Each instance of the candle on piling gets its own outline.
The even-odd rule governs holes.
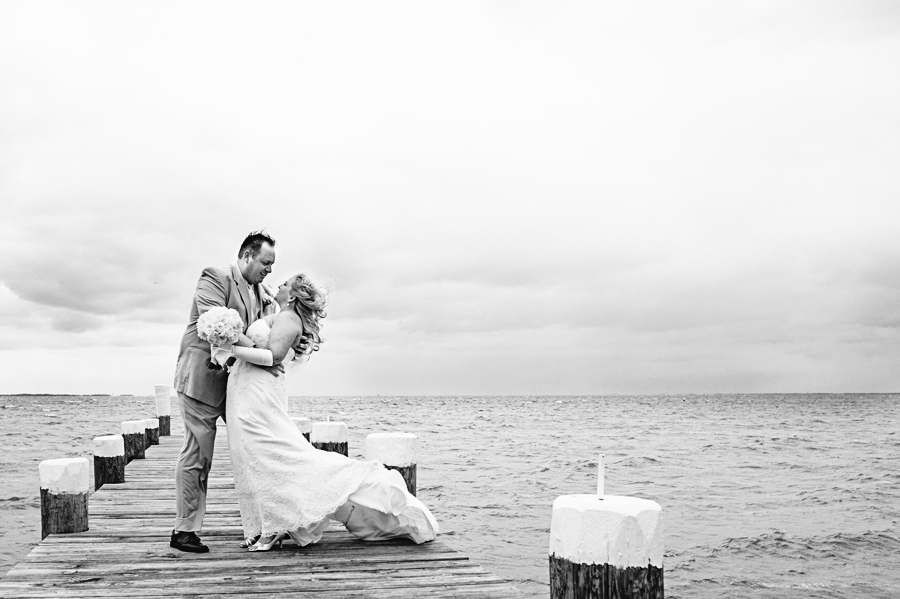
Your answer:
[[[330,451],[339,453],[345,456],[349,456],[349,451],[347,439],[347,427],[345,423],[341,422],[329,422],[315,422],[312,426],[310,436],[310,441],[315,448],[325,451]]]
[[[169,436],[171,433],[171,423],[170,390],[168,386],[155,386],[155,397],[156,415],[158,420],[159,432],[159,436]]]
[[[604,455],[599,453],[597,494],[593,495],[567,495],[558,497],[553,504],[549,546],[550,588],[550,599],[577,599],[590,597],[600,599],[657,599],[663,597],[663,543],[661,507],[654,501],[632,497],[606,495],[604,487]]]
[[[125,481],[125,450],[124,439],[122,435],[107,435],[93,438],[94,458],[94,485],[96,490],[106,483],[121,483]]]
[[[89,465],[86,458],[63,458],[43,461],[39,466],[41,502],[41,540],[50,534],[81,532],[88,530]]]
[[[397,470],[403,477],[408,490],[412,495],[416,495],[417,477],[417,437],[413,433],[377,433],[369,434],[366,439],[366,459],[381,462],[386,468]]]
[[[598,477],[597,496],[602,499],[605,493],[604,484],[604,461],[605,455],[601,453],[598,458]]]

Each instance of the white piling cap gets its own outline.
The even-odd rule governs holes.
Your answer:
[[[347,442],[347,427],[345,423],[341,422],[316,422],[312,424],[310,442],[327,443],[340,443]]]
[[[143,420],[145,429],[158,429],[159,425],[159,422],[157,418],[149,418]]]
[[[292,420],[300,431],[303,433],[310,433],[312,428],[312,422],[309,418],[301,417],[292,417]]]
[[[94,457],[113,457],[125,455],[124,442],[122,435],[107,435],[93,438]]]
[[[619,567],[662,567],[663,553],[663,539],[661,507],[654,501],[630,497],[606,495],[601,499],[594,495],[567,495],[558,497],[554,502],[551,522],[549,554],[580,564],[607,564]]]
[[[170,392],[168,386],[155,386],[155,394],[156,416],[171,416],[170,399]]]
[[[87,493],[89,488],[89,467],[87,458],[62,458],[43,461],[39,464],[40,487],[54,494],[59,494],[63,493],[72,494]]]
[[[409,466],[417,463],[417,437],[413,433],[377,433],[369,434],[366,439],[366,459],[380,462],[385,465],[401,467]]]
[[[122,434],[135,434],[139,433],[142,434],[145,432],[145,428],[144,420],[131,420],[122,422]]]

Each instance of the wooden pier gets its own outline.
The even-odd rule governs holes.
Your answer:
[[[336,522],[319,543],[302,548],[289,541],[279,550],[252,553],[238,547],[242,533],[224,426],[219,426],[213,470],[210,477],[207,512],[201,538],[211,548],[208,554],[183,553],[168,547],[174,517],[175,495],[173,470],[181,447],[180,430],[146,450],[146,459],[133,460],[126,468],[126,483],[105,485],[90,496],[88,532],[50,535],[0,580],[0,597],[33,598],[136,598],[181,597],[235,599],[250,596],[261,599],[370,597],[375,598],[495,598],[520,596],[520,592],[438,540],[420,546],[407,541],[365,542],[355,539]]]

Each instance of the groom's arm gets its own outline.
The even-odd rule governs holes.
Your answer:
[[[209,310],[216,307],[227,307],[227,303],[226,282],[225,277],[221,275],[215,267],[208,267],[203,270],[197,284],[195,291],[195,298],[197,309],[198,318],[203,314]],[[219,366],[210,361],[210,368],[216,368]],[[210,353],[213,354],[213,349],[210,345]]]
[[[198,316],[215,307],[225,307],[227,302],[225,283],[225,279],[217,271],[217,269],[211,267],[203,270],[196,287],[195,294],[198,311]]]

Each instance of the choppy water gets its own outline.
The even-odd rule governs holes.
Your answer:
[[[328,416],[348,422],[352,455],[361,456],[366,433],[401,429],[419,435],[419,494],[441,521],[445,542],[465,552],[495,574],[512,581],[529,597],[548,597],[547,550],[552,501],[557,495],[593,492],[596,488],[596,454],[606,453],[606,493],[650,498],[662,505],[665,523],[665,583],[668,598],[900,597],[900,395],[724,395],[641,397],[420,397],[292,398],[292,412],[318,419]],[[5,572],[39,541],[38,462],[55,457],[90,456],[92,437],[117,432],[121,421],[152,414],[152,397],[0,397],[0,509],[0,572]]]

